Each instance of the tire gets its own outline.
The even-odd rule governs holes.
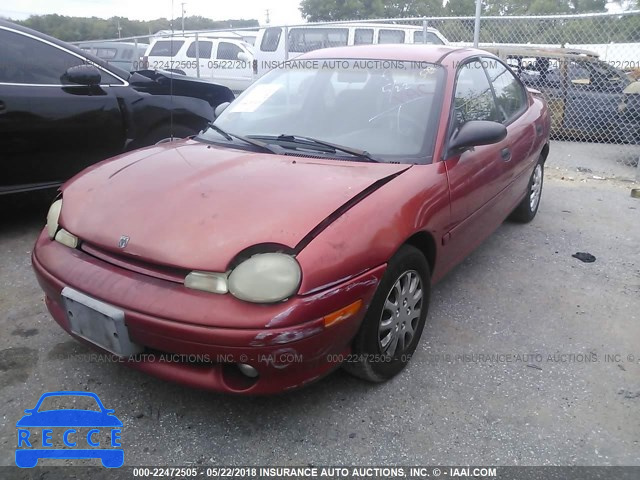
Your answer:
[[[541,158],[536,165],[528,183],[526,194],[524,198],[511,214],[509,217],[510,220],[518,223],[527,223],[533,220],[537,213],[540,203],[542,193],[544,173],[544,160]]]
[[[429,266],[423,254],[415,247],[404,244],[391,259],[369,307],[359,331],[354,340],[352,347],[353,354],[343,366],[346,371],[355,376],[371,382],[384,382],[397,374],[406,366],[418,344],[425,324],[429,304],[430,288],[430,277]],[[406,310],[410,314],[402,314],[400,309],[396,309],[395,315],[389,305],[402,303],[406,298],[403,293],[409,297],[409,308],[415,300],[413,307]],[[415,295],[419,289],[423,293],[416,302]],[[415,293],[411,294],[411,288],[415,284]]]

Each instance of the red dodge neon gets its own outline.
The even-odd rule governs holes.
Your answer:
[[[547,107],[537,93],[528,91],[501,60],[481,50],[423,45],[380,45],[317,50],[268,73],[225,108],[219,106],[215,122],[197,137],[131,152],[93,166],[66,183],[48,213],[47,224],[33,251],[33,265],[53,318],[75,338],[123,358],[129,366],[170,381],[217,391],[248,394],[276,393],[308,384],[341,365],[358,377],[377,382],[389,379],[404,367],[417,346],[426,320],[431,286],[475,248],[508,217],[521,223],[533,220],[539,206],[550,123]]]

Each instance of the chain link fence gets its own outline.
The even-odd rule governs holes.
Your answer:
[[[538,90],[547,98],[552,114],[552,139],[598,142],[630,145],[629,153],[621,162],[636,167],[640,153],[640,40],[640,10],[613,14],[606,13],[577,15],[481,17],[479,46],[503,58],[528,87]],[[360,20],[281,26],[268,26],[257,32],[253,29],[245,29],[187,32],[204,40],[208,37],[255,36],[255,72],[259,76],[278,63],[314,49],[336,46],[385,43],[419,43],[469,46],[473,44],[475,18],[471,16]],[[216,79],[216,72],[198,70],[196,75]],[[196,47],[197,63],[201,60]]]

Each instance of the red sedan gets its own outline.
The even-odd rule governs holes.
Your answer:
[[[431,287],[508,217],[521,222],[531,221],[539,208],[550,123],[547,107],[538,94],[529,92],[501,60],[481,50],[415,45],[378,45],[313,51],[264,76],[224,109],[208,129],[193,139],[163,144],[129,153],[95,165],[66,183],[48,213],[47,226],[38,239],[31,259],[52,316],[67,332],[82,341],[122,358],[127,365],[164,379],[211,390],[247,394],[274,393],[306,385],[341,365],[360,378],[378,382],[391,378],[407,364],[418,343],[426,320]]]

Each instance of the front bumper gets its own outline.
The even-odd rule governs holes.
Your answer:
[[[146,347],[144,354],[123,361],[129,366],[163,379],[193,387],[222,392],[250,394],[272,394],[299,387],[319,378],[338,366],[348,351],[386,266],[381,266],[320,292],[296,297],[277,305],[256,305],[240,301],[229,295],[219,295],[187,289],[183,285],[130,271],[98,259],[78,249],[72,249],[50,240],[44,230],[37,241],[32,256],[32,262],[39,284],[44,289],[47,308],[58,324],[71,334],[61,297],[61,289],[68,286],[124,311],[126,323],[131,340]],[[362,299],[363,305],[357,315],[329,327],[324,327],[323,317],[358,300]],[[259,376],[254,379],[244,376],[237,368],[237,363],[249,364],[258,370]],[[237,328],[231,326],[235,318]]]

